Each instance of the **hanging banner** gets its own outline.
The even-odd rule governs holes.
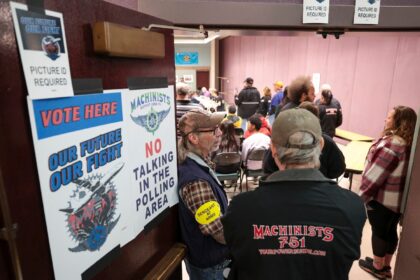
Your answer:
[[[198,52],[177,52],[175,55],[175,63],[178,65],[193,65],[198,64],[198,59],[199,55]]]
[[[380,0],[356,0],[355,9],[354,20],[354,24],[378,24],[379,20],[380,2]]]
[[[44,14],[34,12],[28,10],[28,6],[20,3],[10,2],[16,35],[27,87],[29,95],[33,99],[55,98],[59,97],[72,96],[73,92],[64,26],[63,17],[61,13],[46,10]]]
[[[28,102],[38,171],[54,271],[56,279],[81,279],[81,274],[115,247],[123,245],[133,238],[131,223],[131,216],[126,208],[130,198],[127,162],[127,152],[125,146],[127,134],[123,126],[121,93],[114,93],[41,100],[31,100],[28,96]]]
[[[131,182],[132,196],[130,204],[131,210],[135,213],[132,218],[132,223],[136,234],[140,233],[146,225],[166,209],[178,203],[177,184],[176,126],[175,121],[175,103],[173,95],[173,85],[166,88],[127,91],[124,95],[124,118],[127,129],[127,136],[126,147],[129,152],[128,169]]]
[[[303,23],[328,23],[329,15],[329,0],[304,0],[303,5]]]

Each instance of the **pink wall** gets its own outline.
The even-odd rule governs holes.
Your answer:
[[[321,73],[321,83],[327,83],[331,84],[334,96],[338,98],[342,104],[344,117],[342,128],[357,132],[374,137],[378,137],[382,130],[387,111],[396,105],[403,105],[410,106],[418,112],[420,105],[420,92],[418,92],[418,85],[420,78],[420,33],[347,33],[338,40],[330,36],[326,39],[308,33],[303,36],[287,37],[251,36],[229,37],[220,41],[220,76],[229,77],[229,83],[224,83],[224,91],[228,93],[228,101],[232,102],[235,89],[241,90],[245,78],[249,76],[253,77],[255,86],[260,90],[265,86],[272,87],[274,80],[283,80],[286,84],[299,75],[317,73]]]

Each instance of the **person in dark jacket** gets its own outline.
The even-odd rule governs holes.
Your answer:
[[[321,93],[321,97],[319,105],[318,104],[319,110],[319,114],[321,126],[323,132],[331,137],[335,137],[335,129],[342,124],[342,115],[341,106],[339,107],[336,103],[332,103],[333,96],[331,90],[323,90]]]
[[[211,152],[218,149],[220,142],[221,132],[218,126],[224,117],[224,113],[210,113],[201,109],[193,109],[183,115],[179,122],[179,130],[182,136],[178,143],[178,183],[179,205],[178,209],[181,234],[183,241],[187,246],[187,253],[185,258],[186,268],[191,280],[211,279],[222,280],[224,268],[229,264],[228,255],[228,250],[225,244],[223,229],[220,218],[226,212],[228,201],[221,184],[212,168],[209,158]]]
[[[258,90],[253,86],[254,80],[248,76],[244,82],[244,88],[239,92],[238,96],[235,96],[235,103],[238,107],[238,114],[243,120],[242,124],[242,128],[245,132],[246,128],[247,119],[251,116],[256,113],[259,107],[260,101],[260,94]]]
[[[319,157],[323,144],[322,134],[318,118],[304,109],[298,108],[281,112],[274,122],[271,149],[279,170],[260,183],[260,187],[251,192],[242,193],[232,198],[226,214],[222,219],[225,237],[232,259],[232,266],[228,279],[252,280],[257,279],[271,280],[276,279],[311,280],[315,279],[330,280],[348,280],[348,274],[354,261],[360,257],[360,248],[362,232],[366,219],[365,208],[361,199],[354,193],[337,185],[336,181],[325,178],[319,171]]]
[[[259,108],[257,112],[263,116],[265,118],[267,115],[270,109],[271,105],[271,89],[268,87],[264,87],[263,90],[263,96],[260,101],[260,105]]]
[[[331,137],[323,133],[324,145],[322,152],[320,156],[320,170],[323,175],[328,178],[333,179],[338,178],[344,172],[346,167],[344,155],[343,154]],[[264,156],[263,165],[264,172],[267,174],[271,174],[278,170],[278,168],[271,153],[271,151],[267,151]],[[318,117],[318,109],[315,105],[307,101],[302,103],[298,106],[309,111]]]

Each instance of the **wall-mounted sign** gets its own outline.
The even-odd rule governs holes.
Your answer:
[[[124,245],[134,238],[156,217],[165,210],[178,202],[177,189],[177,165],[175,120],[173,86],[167,88],[84,95],[64,98],[34,100],[28,97],[28,103],[39,178],[52,259],[54,269],[55,279],[82,279],[82,274],[113,249]]]
[[[380,2],[380,0],[356,0],[355,9],[354,20],[354,24],[378,24],[379,20]]]
[[[329,15],[329,0],[304,0],[303,7],[303,23],[328,23]]]
[[[178,52],[176,53],[175,54],[175,63],[178,65],[193,65],[198,64],[198,60],[199,56],[198,52]]]
[[[183,74],[183,79],[185,83],[193,83],[194,81],[193,75],[191,74],[185,74],[184,76]]]
[[[128,177],[131,181],[131,193],[130,212],[133,213],[131,217],[135,235],[141,232],[146,225],[166,209],[178,203],[177,186],[177,161],[176,148],[175,103],[173,93],[173,86],[166,88],[156,89],[132,90],[124,93],[124,119],[127,137],[126,146],[129,152],[129,158]]]
[[[39,99],[72,96],[73,94],[65,32],[62,14],[46,10],[44,14],[28,10],[27,5],[13,2],[10,2],[12,12],[16,35],[29,96],[33,99]]]

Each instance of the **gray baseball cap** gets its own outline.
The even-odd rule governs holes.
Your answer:
[[[322,137],[322,131],[320,125],[319,119],[312,113],[305,109],[297,108],[286,110],[278,115],[273,124],[272,129],[272,136],[271,136],[273,144],[279,146],[288,148],[307,149],[311,149],[317,146],[319,142]],[[289,144],[289,137],[296,132],[307,132],[311,134],[314,138],[314,142],[311,144]]]

